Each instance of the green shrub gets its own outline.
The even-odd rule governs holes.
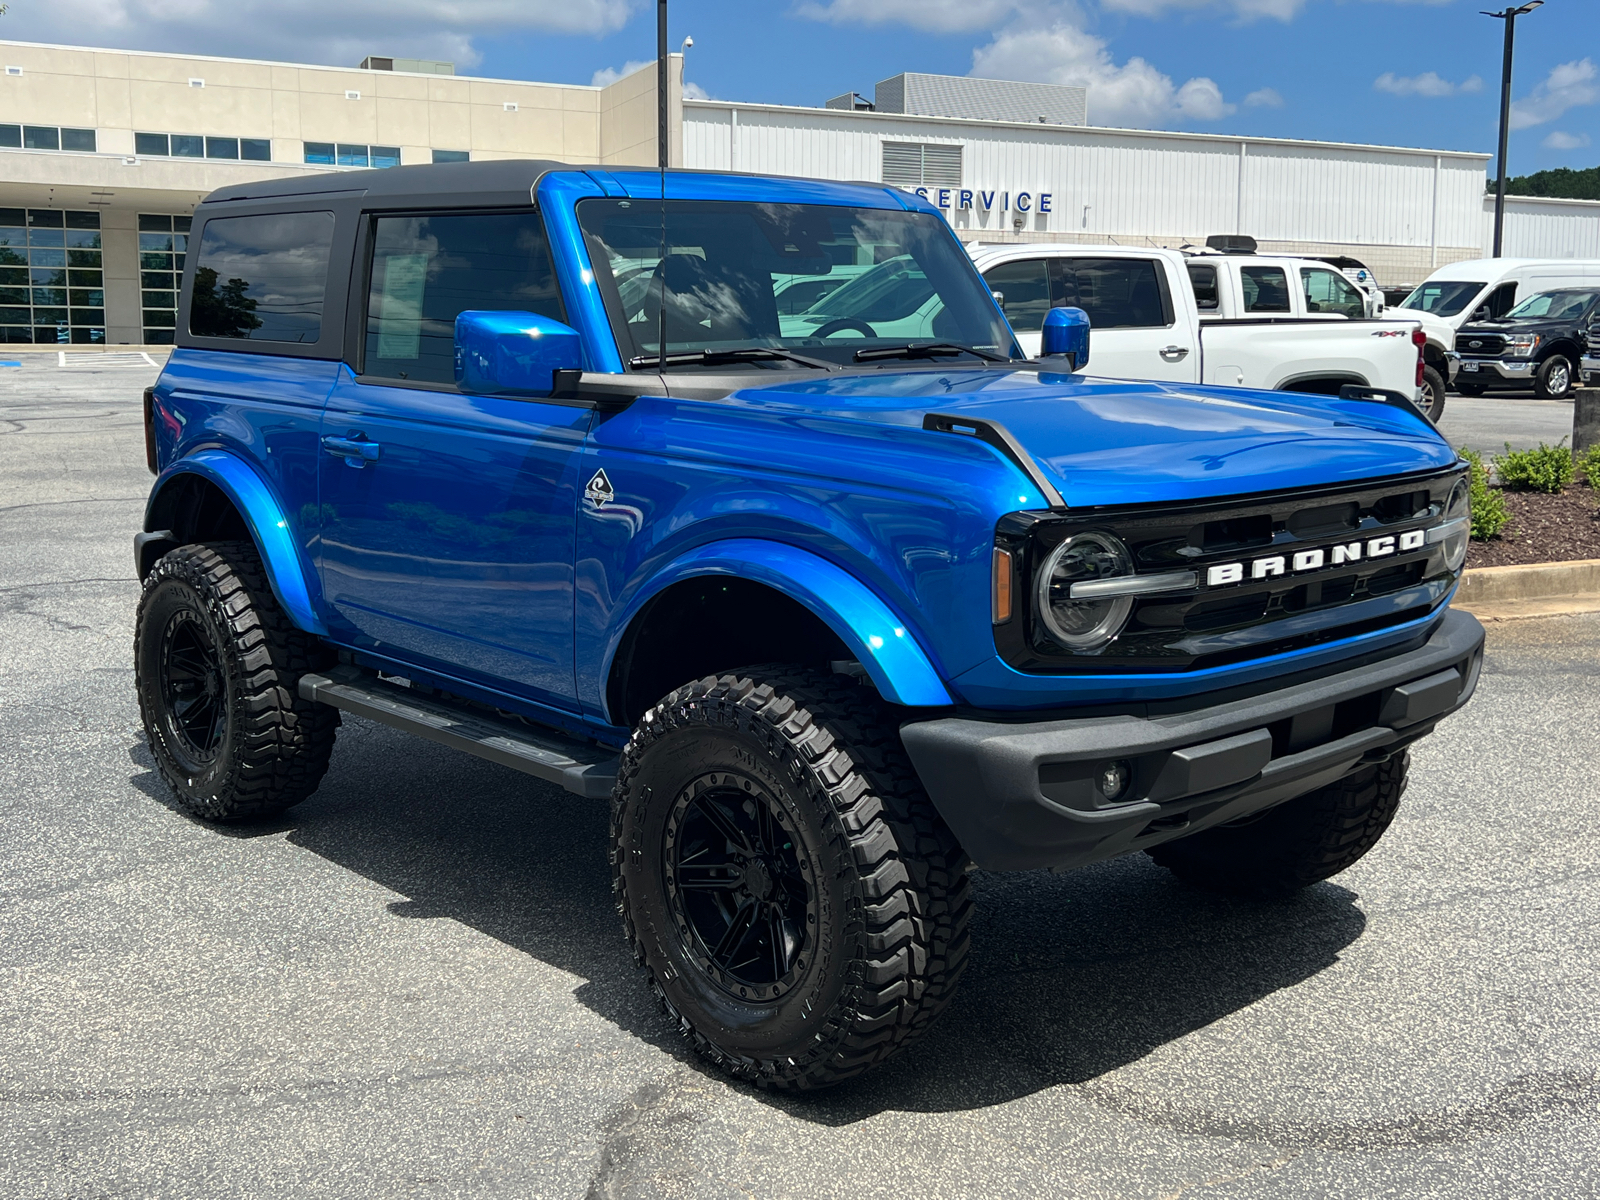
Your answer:
[[[1493,462],[1502,486],[1509,490],[1559,493],[1574,478],[1575,466],[1573,456],[1564,437],[1554,447],[1541,442],[1535,450],[1512,451],[1508,442],[1505,455],[1494,457]]]
[[[1600,441],[1589,447],[1579,460],[1579,466],[1590,488],[1600,492]]]
[[[1469,496],[1471,520],[1471,538],[1484,541],[1496,536],[1504,529],[1511,519],[1507,504],[1500,492],[1488,486],[1488,473],[1478,452],[1462,447],[1458,453],[1469,464]]]

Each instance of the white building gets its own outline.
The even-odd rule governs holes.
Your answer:
[[[211,189],[259,178],[470,158],[529,157],[615,165],[655,165],[657,128],[654,69],[640,71],[605,88],[458,77],[448,63],[370,57],[353,68],[0,42],[0,342],[170,343],[191,212]],[[669,73],[670,160],[674,166],[883,182],[920,191],[943,209],[965,240],[1180,245],[1220,233],[1248,233],[1267,251],[1350,255],[1367,263],[1387,287],[1418,282],[1438,266],[1488,253],[1493,199],[1484,198],[1487,154],[1089,127],[1082,89],[906,73],[880,83],[870,111],[852,95],[819,109],[683,99],[681,57],[673,56]],[[1506,254],[1600,258],[1600,203],[1517,198],[1508,205]]]

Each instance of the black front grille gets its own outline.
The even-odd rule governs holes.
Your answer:
[[[1018,513],[1001,520],[996,543],[1013,554],[1015,595],[1026,599],[1010,622],[995,627],[997,650],[1016,669],[1039,673],[1188,671],[1235,663],[1404,623],[1436,609],[1456,582],[1437,543],[1338,563],[1332,547],[1357,544],[1366,549],[1438,525],[1461,472],[1454,467],[1424,477],[1257,497],[1231,503],[1073,511],[1069,514]],[[1070,652],[1052,640],[1034,613],[1036,573],[1054,548],[1073,534],[1089,530],[1112,532],[1129,548],[1140,575],[1193,569],[1198,580],[1192,589],[1137,598],[1126,626],[1113,642],[1092,653]],[[1322,567],[1253,578],[1253,563],[1323,550]],[[1222,581],[1232,564],[1242,564],[1245,576],[1236,584]]]
[[[1500,333],[1471,333],[1457,336],[1457,349],[1462,355],[1472,357],[1493,357],[1501,355],[1504,351],[1506,338]]]

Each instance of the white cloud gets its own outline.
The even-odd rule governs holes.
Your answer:
[[[1225,102],[1217,85],[1207,77],[1196,77],[1177,88],[1171,78],[1138,56],[1116,65],[1101,39],[1064,23],[1043,28],[1021,22],[998,32],[989,44],[974,50],[972,74],[979,77],[1087,86],[1089,117],[1095,124],[1149,127],[1175,120],[1213,121],[1232,113],[1236,107]]]
[[[1569,151],[1589,146],[1592,142],[1588,134],[1573,134],[1558,130],[1550,133],[1540,142],[1544,148],[1561,151]]]
[[[838,24],[902,24],[925,31],[948,33],[992,28],[1027,5],[1026,0],[827,0],[826,4],[809,0],[797,9],[802,16]]]
[[[694,82],[685,80],[682,86],[683,97],[687,99],[706,100],[712,99],[711,95],[700,85]]]
[[[353,66],[369,54],[451,60],[468,68],[481,60],[473,41],[507,31],[528,30],[572,34],[603,34],[622,27],[637,5],[637,0],[349,0],[335,4],[319,0],[61,0],[47,5],[14,5],[4,21],[6,38],[81,45],[87,35],[93,45]]]
[[[1415,76],[1398,76],[1391,72],[1386,72],[1378,77],[1373,84],[1375,89],[1399,96],[1447,97],[1461,93],[1470,94],[1482,92],[1483,80],[1475,74],[1457,84],[1443,78],[1431,70]]]
[[[594,71],[590,84],[596,87],[606,87],[643,69],[656,67],[656,60],[629,60],[620,68],[604,68]]]
[[[1512,104],[1510,122],[1514,130],[1545,123],[1558,118],[1571,108],[1592,104],[1600,97],[1600,86],[1597,82],[1597,70],[1592,60],[1587,58],[1559,65],[1525,98]]]
[[[1274,88],[1264,87],[1248,94],[1244,99],[1243,104],[1248,107],[1261,107],[1280,108],[1284,106],[1283,98]]]

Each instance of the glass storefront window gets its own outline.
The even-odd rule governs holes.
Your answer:
[[[105,315],[99,211],[0,208],[0,343],[102,343],[105,338]]]
[[[145,344],[173,344],[177,302],[191,221],[191,217],[163,214],[139,214],[137,224],[139,232],[142,337]]]

